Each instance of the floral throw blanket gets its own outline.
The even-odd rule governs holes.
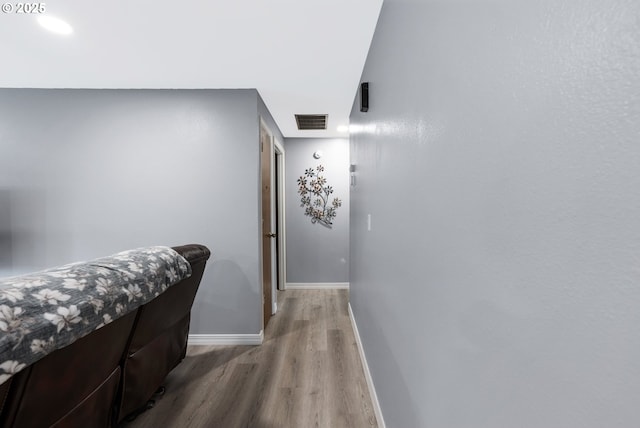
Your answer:
[[[191,267],[187,260],[170,248],[155,246],[126,251],[88,262],[75,263],[35,273],[0,279],[0,384],[24,368],[57,349],[67,346],[76,340],[130,312],[162,293],[170,286],[191,275]]]

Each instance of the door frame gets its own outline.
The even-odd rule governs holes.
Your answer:
[[[264,332],[273,313],[273,261],[276,256],[273,252],[275,240],[270,236],[273,232],[273,220],[272,216],[273,198],[273,134],[264,121],[260,118],[258,141],[259,153],[259,175],[260,179],[259,204],[259,216],[260,222],[259,232],[261,295],[261,308]]]
[[[278,203],[273,209],[278,210],[275,213],[278,222],[277,227],[278,234],[277,239],[277,259],[278,263],[277,270],[277,287],[274,287],[275,290],[286,290],[286,284],[286,221],[285,185],[286,181],[285,164],[285,150],[283,145],[274,136],[274,149],[275,155],[274,159],[277,164],[277,169],[278,175],[275,179],[275,191],[277,195],[276,199]],[[275,297],[274,302],[274,314],[277,310],[277,292],[274,292]]]
[[[270,210],[271,216],[271,223],[269,232],[277,231],[276,239],[271,245],[271,315],[277,313],[277,289],[284,290],[286,282],[286,260],[285,199],[285,153],[284,146],[278,140],[262,117],[260,117],[260,134],[263,128],[271,140],[269,153],[263,153],[260,146],[260,190],[260,218],[262,218],[262,156],[266,154],[270,158],[271,204]],[[263,245],[260,245],[260,256],[261,266],[260,271],[262,291],[262,295],[265,296],[265,283],[263,266],[265,259]],[[265,305],[263,300],[262,305],[263,330],[266,326],[264,322],[265,318]],[[261,243],[265,232],[262,223],[259,232]],[[275,162],[278,162],[278,176],[276,177]],[[259,144],[262,144],[261,137]],[[276,285],[280,283],[280,288]]]

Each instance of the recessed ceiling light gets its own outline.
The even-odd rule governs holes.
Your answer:
[[[41,26],[50,31],[58,34],[67,35],[72,33],[73,31],[72,27],[66,22],[60,19],[50,16],[46,15],[37,16],[38,22]]]
[[[337,127],[337,132],[344,133],[348,132],[349,130],[349,126],[345,125],[341,125]]]

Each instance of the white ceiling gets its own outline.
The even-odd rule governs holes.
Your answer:
[[[178,1],[152,0],[55,0],[45,3],[46,14],[64,19],[74,28],[73,35],[63,36],[48,32],[37,24],[36,15],[0,13],[0,87],[83,88],[257,88],[285,137],[324,137],[347,136],[336,131],[337,125],[346,125],[383,0],[226,0],[182,0]],[[294,113],[313,114],[329,114],[328,131],[297,131]]]

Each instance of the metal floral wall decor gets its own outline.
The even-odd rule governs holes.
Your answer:
[[[304,175],[300,176],[297,181],[299,186],[298,191],[301,197],[301,207],[305,207],[305,215],[311,217],[311,224],[319,223],[327,227],[331,228],[335,217],[337,208],[342,205],[342,201],[338,197],[329,202],[330,196],[333,192],[333,188],[327,184],[326,178],[322,175],[324,168],[321,164],[314,168],[306,169]]]

